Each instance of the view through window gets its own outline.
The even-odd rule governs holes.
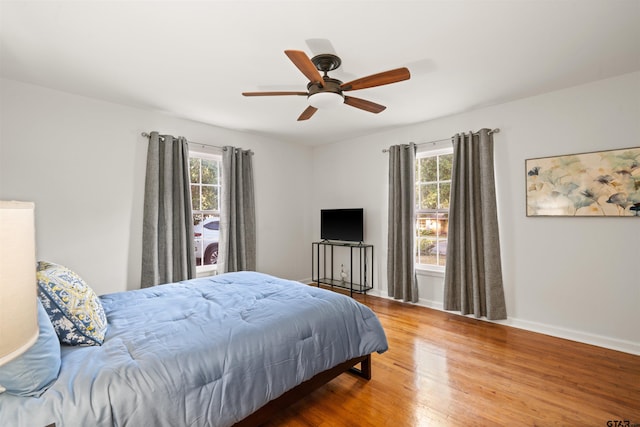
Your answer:
[[[196,264],[197,268],[204,266],[217,264],[218,254],[220,219],[221,173],[221,157],[215,155],[190,152],[190,176],[195,248]]]
[[[447,241],[449,206],[451,183],[451,173],[453,157],[452,147],[441,150],[418,153],[416,159],[415,183],[416,211],[416,254],[415,261],[417,266],[440,269],[444,268],[447,254]]]

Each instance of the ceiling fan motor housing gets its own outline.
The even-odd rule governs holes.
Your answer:
[[[326,73],[333,70],[337,69],[341,64],[341,60],[338,56],[331,54],[320,54],[311,58],[311,61],[319,71]]]

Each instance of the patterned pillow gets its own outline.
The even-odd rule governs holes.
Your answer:
[[[82,345],[95,346],[103,343],[107,327],[106,317],[101,302],[95,293],[76,273],[61,265],[40,261],[37,268],[37,279],[40,299],[51,320],[60,342],[71,345]]]

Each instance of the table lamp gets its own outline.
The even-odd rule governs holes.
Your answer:
[[[0,367],[19,356],[32,346],[38,338],[39,330],[37,311],[34,206],[32,202],[0,201]]]

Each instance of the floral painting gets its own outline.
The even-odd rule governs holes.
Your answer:
[[[527,216],[597,216],[620,217],[640,217],[640,147],[622,149],[526,160]]]

